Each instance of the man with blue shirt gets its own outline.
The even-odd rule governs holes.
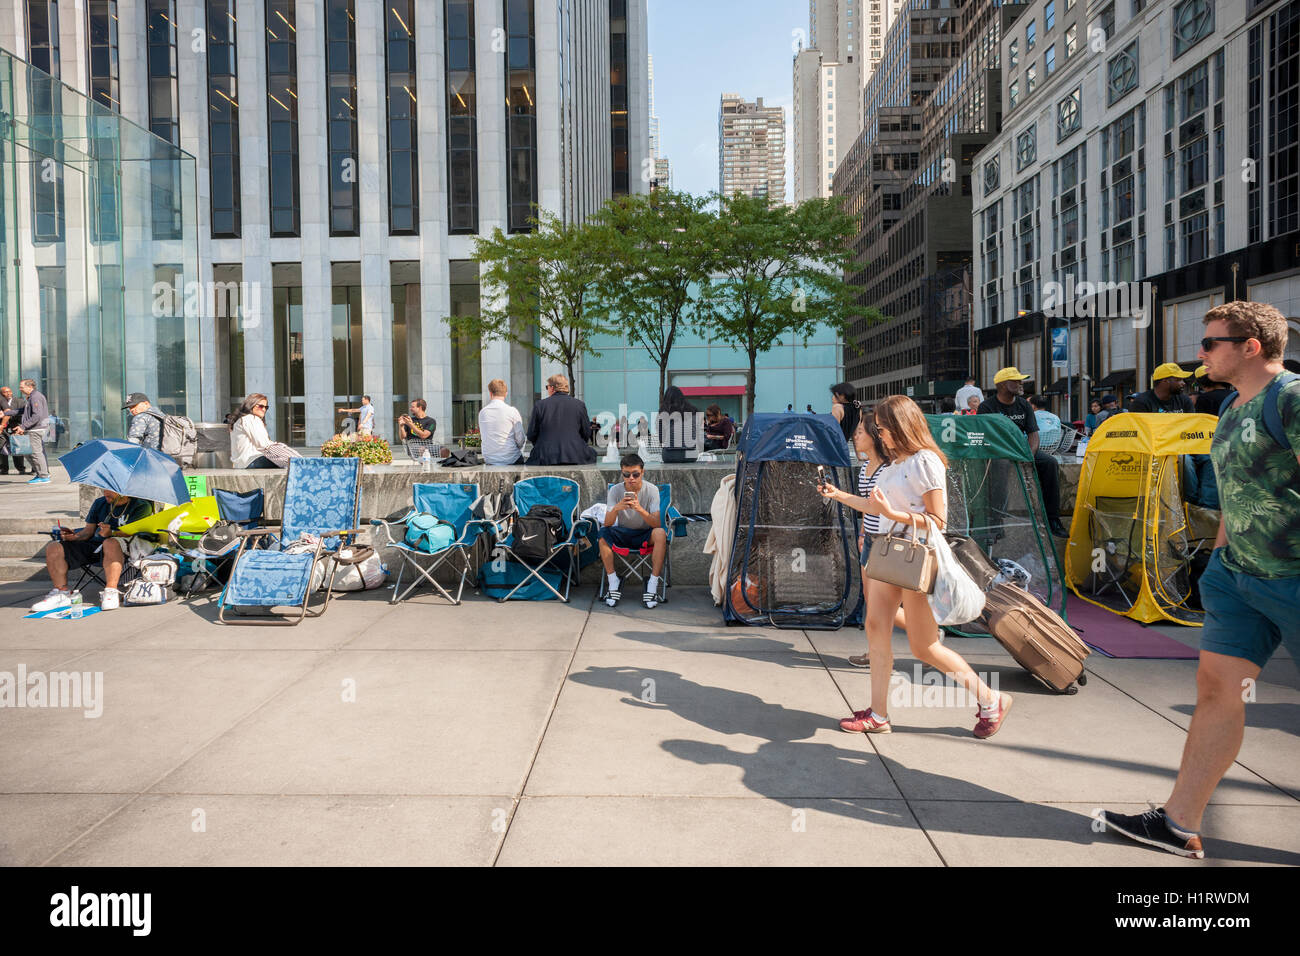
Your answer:
[[[1040,447],[1047,449],[1055,449],[1060,443],[1063,433],[1063,426],[1060,418],[1049,410],[1046,397],[1042,395],[1033,395],[1029,400],[1034,412],[1040,435]]]
[[[352,409],[340,408],[338,412],[344,414],[359,414],[358,435],[369,436],[373,434],[375,411],[369,395],[363,395],[361,407]]]

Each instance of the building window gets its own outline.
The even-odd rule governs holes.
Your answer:
[[[1031,126],[1017,136],[1017,172],[1022,171],[1036,161],[1036,126]]]
[[[175,146],[179,146],[179,123],[177,83],[176,18],[174,0],[147,0],[146,13],[150,132]],[[182,233],[181,212],[181,173],[179,161],[169,159],[155,159],[150,161],[152,198],[151,207],[152,234],[155,240],[180,238]]]
[[[1056,48],[1054,43],[1045,50],[1044,58],[1045,74],[1048,77],[1054,73],[1056,66]]]
[[[1026,95],[1031,94],[1035,88],[1037,75],[1036,65],[1032,63],[1027,66],[1025,75],[1026,83]]]
[[[1073,56],[1077,49],[1078,24],[1073,24],[1065,31],[1065,55],[1067,59]]]
[[[1008,90],[1008,110],[1014,109],[1018,102],[1020,84],[1018,78],[1011,81]]]
[[[270,232],[271,237],[297,237],[300,232],[300,188],[298,164],[298,115],[296,47],[296,0],[266,0],[267,107]]]
[[[1113,104],[1138,86],[1138,44],[1136,39],[1108,62],[1108,105]]]
[[[328,125],[330,213],[330,235],[354,236],[359,234],[359,181],[356,106],[357,98],[354,0],[326,0],[326,86]]]
[[[1077,88],[1058,103],[1057,125],[1058,129],[1058,142],[1063,140],[1081,128],[1081,88]]]
[[[1174,7],[1172,21],[1174,58],[1180,56],[1214,31],[1214,11],[1213,0],[1184,0]]]
[[[56,160],[51,163],[31,162],[32,224],[33,242],[61,241],[64,235],[65,217],[62,163],[57,161],[61,154],[63,114],[61,85],[58,81],[60,73],[58,4],[53,0],[27,0],[29,63],[50,77],[28,70],[28,86],[32,119],[31,141],[34,153]]]
[[[206,0],[209,150],[211,234],[212,238],[237,238],[240,234],[240,161],[238,112],[236,0]]]
[[[414,0],[390,0],[386,5],[386,42],[388,146],[389,230],[391,235],[414,235],[419,233],[418,173],[416,75]]]
[[[1026,26],[1025,36],[1026,40],[1026,53],[1034,48],[1036,41],[1036,22],[1031,20]]]
[[[537,197],[534,8],[533,0],[505,0],[507,50],[506,55],[506,71],[508,226],[510,232],[531,231]]]
[[[360,263],[355,262],[331,263],[331,329],[334,391],[333,400],[335,406],[356,407],[365,392],[363,354],[363,318]]]
[[[1000,164],[998,156],[995,156],[985,163],[983,175],[985,192],[985,196],[990,196],[993,192],[997,190],[1000,184]]]
[[[475,0],[445,0],[447,65],[448,129],[447,139],[449,191],[449,233],[454,234],[472,234],[478,231],[475,12]]]
[[[90,98],[107,109],[120,111],[119,86],[117,0],[90,0],[87,6],[87,36],[89,67],[89,86]]]
[[[1295,5],[1289,5],[1269,17],[1269,57],[1271,64],[1270,91],[1267,97],[1269,117],[1267,163],[1269,236],[1278,236],[1300,228],[1300,132],[1297,108],[1300,98],[1300,22]],[[1221,116],[1221,108],[1216,105],[1215,116]]]
[[[1044,18],[1045,32],[1052,30],[1055,24],[1055,0],[1049,0],[1044,9]]]
[[[630,192],[629,149],[628,41],[627,14],[627,0],[610,0],[609,6],[610,22],[610,38],[609,42],[610,70],[611,135],[613,166],[613,195],[626,195]],[[828,89],[826,96],[828,103],[833,100],[833,93]]]
[[[1017,37],[1009,41],[1008,54],[1008,68],[1013,69],[1017,67],[1019,62],[1019,41]]]

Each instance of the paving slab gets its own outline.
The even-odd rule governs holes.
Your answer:
[[[586,623],[594,594],[577,592],[570,603],[555,602],[541,602],[511,601],[503,603],[480,596],[466,596],[460,606],[450,606],[442,598],[435,599],[426,592],[402,603],[399,613],[386,615],[383,627],[369,627],[351,639],[347,645],[350,650],[396,650],[489,651],[573,650]]]
[[[110,649],[88,653],[75,660],[75,670],[102,674],[103,700],[101,717],[87,719],[82,708],[8,709],[0,711],[0,793],[141,792],[313,668],[318,655],[310,652],[119,651]]]
[[[739,799],[708,797],[535,797],[524,797],[510,828],[499,862],[502,866],[939,866],[939,858],[903,800]]]
[[[41,864],[114,812],[136,798],[135,794],[94,794],[38,793],[34,794],[0,794],[0,866],[35,866]]]
[[[519,793],[571,653],[567,651],[505,651],[499,652],[342,650],[300,675],[289,688],[153,788],[162,793],[420,794],[425,795]]]
[[[1147,804],[1104,803],[1097,806],[1084,803],[1050,804],[914,800],[910,804],[947,865],[976,867],[1001,866],[1054,867],[1198,867],[1232,864],[1300,866],[1300,806],[1268,806],[1211,805],[1204,819],[1202,830],[1206,860],[1196,861],[1148,848],[1111,832],[1096,832],[1093,810],[1104,809],[1130,814],[1147,811]]]
[[[1300,670],[1289,660],[1274,659],[1265,666],[1253,689],[1254,700],[1246,704],[1246,729],[1237,762],[1277,785],[1300,801]],[[1100,659],[1094,662],[1090,658],[1090,667],[1098,676],[1184,729],[1189,728],[1196,701],[1196,661],[1127,661]]]
[[[241,796],[226,794],[193,794],[182,796],[143,795],[49,861],[54,865],[86,866],[490,866],[497,852],[513,802],[509,796],[438,797],[349,795]]]
[[[900,795],[865,739],[840,733],[833,717],[844,703],[823,671],[793,665],[787,653],[739,657],[722,654],[636,650],[588,651],[579,649],[525,791],[527,795],[663,795],[892,798]]]

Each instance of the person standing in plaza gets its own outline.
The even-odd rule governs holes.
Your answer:
[[[14,433],[20,435],[26,434],[31,440],[33,450],[31,458],[35,475],[26,484],[42,484],[51,482],[43,444],[51,433],[53,424],[47,399],[36,387],[35,380],[26,379],[19,383],[25,399],[19,427],[14,429]]]
[[[1190,378],[1192,373],[1184,371],[1177,363],[1164,363],[1157,368],[1152,375],[1152,389],[1132,397],[1128,407],[1129,411],[1141,413],[1190,413],[1194,411],[1194,402],[1185,392],[1186,379]]]
[[[983,390],[979,388],[974,377],[968,377],[962,387],[958,389],[954,401],[959,414],[974,413],[972,409],[978,408],[978,406],[985,398]],[[974,405],[970,404],[974,400]]]
[[[359,435],[368,436],[373,434],[375,411],[369,395],[363,395],[359,408],[339,408],[338,412],[342,414],[355,414],[359,415],[357,430]]]
[[[1300,668],[1300,475],[1300,377],[1286,372],[1281,361],[1288,337],[1287,320],[1277,309],[1264,303],[1235,301],[1207,311],[1200,354],[1211,380],[1233,382],[1238,395],[1220,417],[1211,447],[1214,468],[1221,491],[1222,515],[1214,550],[1198,585],[1205,611],[1197,674],[1197,698],[1173,791],[1164,806],[1135,816],[1100,810],[1099,819],[1125,837],[1187,858],[1204,858],[1200,832],[1206,807],[1218,783],[1237,758],[1244,736],[1247,693],[1280,644],[1285,644],[1293,662]]]
[[[9,475],[10,449],[8,443],[8,433],[18,428],[21,417],[22,402],[14,399],[12,388],[3,385],[0,389],[0,475]],[[13,455],[14,466],[18,474],[26,474],[25,456]]]
[[[842,730],[855,733],[889,733],[892,729],[887,711],[893,660],[892,634],[899,608],[903,611],[910,648],[918,660],[940,671],[970,692],[978,701],[977,721],[973,733],[982,740],[998,732],[1013,702],[1011,695],[991,690],[962,657],[941,643],[939,629],[925,592],[908,590],[868,577],[866,598],[867,630],[871,668],[871,707],[839,722]],[[947,523],[947,460],[935,442],[923,413],[912,399],[893,394],[875,406],[874,418],[884,450],[893,462],[880,473],[864,513],[880,516],[883,533],[911,531],[927,536],[931,523],[941,534]],[[823,485],[820,492],[826,497],[843,500],[842,493],[830,485]]]
[[[142,393],[132,393],[123,404],[123,410],[129,411],[132,417],[128,429],[127,441],[154,450],[160,450],[162,442],[162,427],[163,416],[151,404],[147,396]]]
[[[1057,537],[1069,537],[1059,518],[1059,465],[1055,458],[1040,449],[1039,427],[1033,408],[1023,397],[1023,381],[1029,378],[1014,367],[1000,369],[994,379],[997,390],[995,396],[984,401],[979,407],[979,414],[1001,414],[1010,419],[1024,434],[1034,461],[1042,492],[1050,531]]]

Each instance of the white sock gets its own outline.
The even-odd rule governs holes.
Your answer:
[[[613,573],[609,573],[607,576],[608,584],[609,591],[619,591],[621,582],[617,574]]]
[[[659,577],[656,575],[652,575],[649,579],[646,589],[647,593],[649,593],[657,595],[659,587]]]
[[[990,718],[996,714],[1000,703],[1000,697],[990,704],[979,704],[980,716]]]

